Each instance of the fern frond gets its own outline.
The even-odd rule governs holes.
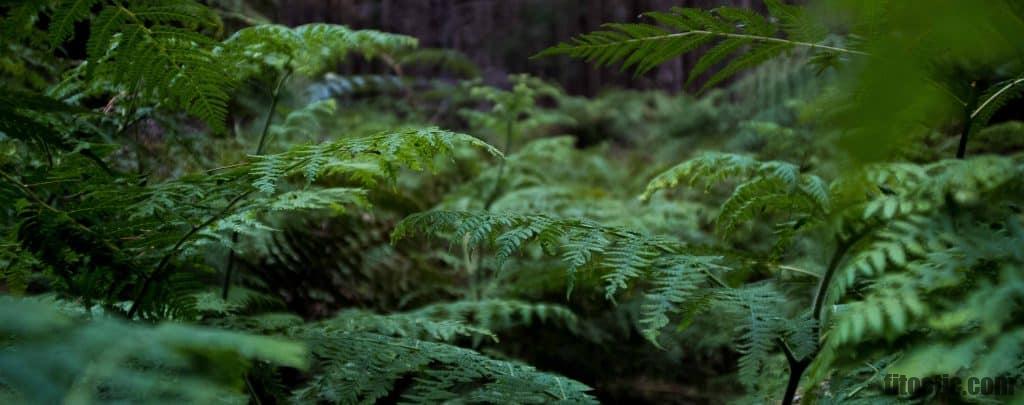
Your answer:
[[[860,348],[897,341],[905,351],[886,372],[926,377],[936,375],[974,375],[985,366],[1020,374],[994,362],[994,357],[980,356],[981,348],[1013,341],[1014,316],[988,305],[995,302],[1015,302],[1022,293],[1020,278],[1015,271],[1024,260],[1015,247],[1024,241],[1021,219],[1014,208],[1020,200],[1022,167],[1018,157],[980,156],[969,159],[946,160],[923,166],[904,164],[875,165],[866,169],[867,184],[878,184],[884,192],[869,194],[864,202],[850,206],[853,215],[844,221],[861,233],[839,268],[828,294],[827,327],[820,350],[810,371],[814,382],[850,361],[862,360],[864,356],[850,355]],[[1000,345],[1003,355],[1013,355],[1016,351]]]
[[[315,23],[292,28],[280,25],[264,24],[245,28],[237,32],[224,42],[225,51],[242,61],[272,66],[278,69],[290,69],[307,76],[317,76],[345,59],[350,52],[357,52],[369,59],[384,54],[393,54],[418,47],[418,41],[412,37],[369,30],[353,30],[341,25]]]
[[[984,128],[998,111],[1008,103],[1013,100],[1024,96],[1024,77],[1019,77],[994,84],[984,91],[978,98],[978,104],[974,111],[971,112],[970,117],[971,132],[977,132]]]
[[[432,317],[421,311],[382,315],[370,313],[360,310],[344,310],[328,320],[319,322],[317,327],[329,331],[360,332],[366,332],[395,337],[450,342],[457,337],[486,337],[496,340],[497,338],[491,330],[485,327],[469,326],[461,320]]]
[[[338,97],[354,96],[366,93],[377,92],[384,92],[389,93],[403,88],[408,84],[401,77],[390,75],[347,75],[343,76],[328,72],[321,80],[309,86],[307,90],[310,100],[317,101]]]
[[[431,304],[417,309],[411,312],[417,316],[430,319],[455,321],[481,329],[496,332],[501,332],[519,326],[528,326],[536,323],[553,324],[564,327],[574,333],[579,332],[581,320],[570,309],[560,305],[541,303],[533,303],[519,300],[501,299],[487,299],[483,300],[465,300],[452,302]]]
[[[430,211],[409,216],[397,225],[392,235],[394,242],[420,232],[441,235],[451,240],[464,242],[470,246],[483,245],[493,245],[497,250],[499,258],[503,260],[529,243],[536,242],[550,255],[559,257],[565,265],[571,291],[578,270],[593,269],[608,272],[603,275],[606,297],[611,298],[631,281],[650,270],[650,260],[657,256],[682,251],[682,245],[667,238],[649,236],[622,228],[606,227],[586,219],[567,219],[553,218],[541,215],[480,213],[449,211]]]
[[[831,209],[831,189],[824,180],[815,175],[801,173],[798,167],[790,163],[775,161],[761,162],[746,156],[720,153],[706,153],[669,169],[653,178],[641,196],[641,200],[647,200],[658,191],[675,187],[683,181],[692,185],[699,181],[705,184],[706,190],[718,182],[732,178],[741,178],[740,183],[731,195],[723,204],[717,219],[719,229],[728,234],[740,223],[753,219],[756,215],[766,211],[778,211],[824,217]]]
[[[295,392],[293,398],[299,402],[322,401],[347,404],[373,402],[389,394],[403,377],[412,375],[416,378],[399,394],[405,403],[434,403],[457,400],[498,403],[548,403],[553,401],[571,403],[595,403],[587,393],[589,388],[575,381],[538,371],[530,367],[514,363],[489,359],[472,351],[448,345],[358,332],[333,332],[318,330],[310,330],[294,335],[311,343],[315,354],[324,360],[323,369],[307,386]]]
[[[719,292],[711,287],[706,269],[718,267],[718,257],[699,257],[673,256],[663,259],[657,264],[655,273],[651,276],[653,287],[646,292],[642,303],[639,324],[641,334],[656,346],[660,346],[658,339],[662,331],[670,322],[669,315],[686,311],[688,316],[692,316],[701,311],[710,308]]]
[[[300,344],[278,339],[169,323],[153,327],[135,325],[101,317],[87,322],[68,316],[51,303],[36,299],[13,299],[5,296],[0,311],[0,326],[7,340],[0,362],[4,390],[15,394],[20,401],[35,403],[81,402],[88,403],[127,402],[164,403],[238,401],[244,400],[237,389],[250,365],[247,360],[260,360],[283,366],[303,368],[308,366],[306,349]]]
[[[159,1],[144,5],[135,5],[130,9],[120,5],[107,6],[93,21],[88,47],[90,71],[132,92],[138,92],[166,101],[170,106],[177,107],[205,121],[216,131],[223,131],[230,91],[234,84],[233,76],[225,64],[213,53],[216,41],[191,29],[181,29],[219,23],[210,19],[209,10],[191,1],[179,2]]]
[[[820,21],[816,19],[808,12],[806,8],[794,5],[786,4],[781,0],[765,0],[765,6],[768,8],[770,15],[779,20],[778,24],[793,40],[816,43],[823,40],[828,34],[828,28]]]
[[[463,53],[452,49],[425,48],[404,52],[394,61],[401,66],[437,66],[466,78],[476,78],[480,76],[480,68],[473,60]]]
[[[453,156],[458,143],[480,148],[492,156],[501,157],[501,152],[484,142],[472,136],[433,128],[420,128],[381,133],[368,137],[343,139],[321,144],[300,146],[283,153],[251,157],[257,161],[252,164],[253,185],[264,192],[273,192],[281,178],[294,174],[302,174],[310,183],[323,173],[351,173],[353,168],[358,173],[366,173],[365,168],[355,167],[353,163],[371,164],[384,178],[393,179],[400,166],[415,170],[434,169],[437,156]]]
[[[755,66],[784,52],[798,47],[821,51],[863,55],[863,52],[822,44],[818,26],[809,27],[810,20],[802,16],[802,9],[773,2],[769,9],[773,14],[778,12],[781,25],[749,10],[726,7],[716,9],[711,12],[698,9],[676,7],[667,12],[653,12],[644,14],[660,25],[638,23],[605,25],[606,30],[585,34],[541,52],[538,56],[563,55],[584,59],[603,65],[621,63],[623,69],[634,69],[638,74],[642,74],[665,62],[713,41],[720,41],[700,59],[690,75],[690,82],[710,68],[726,60],[743,48],[750,47],[749,51],[733,59],[704,85],[703,90],[727,79],[742,70]],[[790,38],[777,35],[781,28]]]
[[[49,29],[49,41],[51,46],[55,47],[71,37],[73,33],[75,23],[82,21],[90,17],[92,8],[101,1],[99,0],[62,0],[59,4],[55,6]]]

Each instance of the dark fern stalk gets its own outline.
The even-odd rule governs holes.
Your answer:
[[[797,359],[793,352],[785,341],[780,338],[780,345],[787,361],[789,365],[790,371],[786,389],[783,399],[782,405],[790,405],[794,402],[798,386],[803,374],[810,364],[813,356],[809,356],[803,359]]]
[[[818,330],[816,334],[820,334],[820,319],[824,306],[825,298],[834,275],[848,252],[863,236],[867,234],[867,230],[862,230],[846,238],[840,238],[826,269],[819,282],[815,294],[811,312],[812,319],[819,322]],[[788,363],[790,372],[786,390],[783,397],[783,405],[790,405],[795,401],[796,392],[803,374],[817,355],[817,351],[813,352],[801,359],[797,359],[792,351],[784,340],[780,339],[780,343]]]
[[[258,143],[256,155],[261,155],[264,153],[269,132],[273,117],[276,111],[280,96],[280,92],[286,82],[290,76],[292,72],[291,68],[287,68],[281,75],[272,93],[272,98],[267,117],[266,117]],[[291,64],[289,62],[285,64]]]
[[[497,199],[501,190],[501,185],[506,167],[505,159],[502,159],[499,163],[499,168],[495,180],[494,185],[491,192],[485,201],[484,208],[485,211],[489,210],[490,208]],[[505,138],[503,148],[504,153],[509,154],[511,145],[514,127],[512,117],[506,123]]]
[[[291,75],[292,71],[289,67],[285,72],[282,73],[272,93],[272,98],[268,113],[263,125],[257,148],[255,155],[259,156],[264,153],[271,123],[277,107],[280,97],[280,92],[284,84]],[[222,287],[222,299],[227,299],[230,291],[230,284],[236,259],[236,254],[233,245],[238,242],[238,232],[232,232],[232,248],[230,246]],[[286,65],[290,64],[290,60],[287,64]]]
[[[973,121],[976,114],[975,110],[978,100],[976,87],[976,83],[971,83],[970,92],[971,92],[970,97],[965,108],[963,127],[956,154],[956,159],[964,159],[966,154],[966,150],[969,136],[973,128]]]

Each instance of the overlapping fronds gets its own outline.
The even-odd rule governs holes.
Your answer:
[[[996,297],[1003,302],[1016,302],[1019,291],[1018,278],[1010,274],[1023,263],[1018,247],[1024,240],[1021,219],[1012,207],[1022,199],[1020,159],[1009,157],[980,156],[972,159],[942,161],[926,166],[902,165],[879,165],[868,169],[867,178],[888,190],[853,208],[860,215],[849,219],[848,227],[858,232],[857,239],[848,241],[850,251],[838,270],[827,302],[835,309],[812,375],[822,379],[826,369],[862,357],[850,354],[854,347],[903,338],[905,355],[891,366],[891,372],[922,376],[992,371],[995,359],[1008,353],[980,356],[976,350],[983,345],[990,345],[997,350],[1006,350],[1016,337],[1011,326],[1016,321],[1013,315],[986,307]],[[1019,375],[1023,370],[1003,364],[996,375]],[[930,361],[940,352],[945,353],[941,362]],[[928,335],[920,335],[921,330],[931,331]]]
[[[65,117],[87,113],[86,110],[66,104],[56,99],[42,95],[23,92],[12,89],[5,89],[0,96],[0,132],[11,138],[32,142],[44,148],[64,147],[67,142],[61,132],[59,124]]]
[[[725,286],[717,275],[730,269],[722,263],[722,258],[696,252],[669,238],[646,235],[622,228],[608,227],[586,219],[564,219],[539,215],[454,212],[450,211],[432,211],[410,216],[398,224],[393,234],[393,239],[407,238],[411,233],[420,232],[441,235],[450,240],[470,246],[492,246],[500,264],[530,244],[536,244],[546,253],[560,258],[566,270],[571,293],[577,273],[584,270],[598,273],[605,284],[605,297],[613,301],[617,294],[644,280],[654,285],[646,292],[641,309],[640,329],[644,336],[656,344],[662,329],[669,324],[669,315],[684,312],[682,308],[689,306],[694,308],[691,315],[710,305],[716,289]]]

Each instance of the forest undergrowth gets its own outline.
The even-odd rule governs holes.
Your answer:
[[[1024,7],[1015,1],[821,0],[802,5],[766,0],[758,10],[731,7],[662,9],[539,49],[535,58],[570,58],[643,76],[686,54],[697,58],[686,70],[689,92],[611,89],[591,98],[568,94],[556,83],[523,73],[488,81],[471,59],[454,50],[426,48],[411,36],[324,23],[291,27],[272,23],[244,2],[173,0],[0,0],[0,403],[154,403],[996,403],[1024,401],[1024,206],[1024,118],[1020,114],[1024,72]],[[945,383],[906,385],[907,378]]]

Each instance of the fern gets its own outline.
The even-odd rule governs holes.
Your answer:
[[[397,225],[392,235],[395,241],[411,236],[414,232],[427,232],[445,235],[452,240],[460,241],[470,246],[493,244],[497,251],[497,259],[502,262],[531,242],[536,242],[548,253],[561,259],[565,266],[570,286],[570,293],[578,271],[592,269],[609,272],[601,276],[605,281],[605,296],[610,298],[649,269],[649,260],[660,255],[681,251],[682,246],[667,238],[649,236],[622,228],[605,227],[585,219],[561,219],[538,215],[497,214],[448,211],[431,211],[409,216]]]
[[[424,316],[434,310],[422,310],[407,314],[373,315],[355,311],[344,311],[334,318],[320,323],[291,328],[288,334],[309,343],[320,360],[318,367],[323,370],[308,385],[296,391],[293,398],[297,401],[326,401],[336,403],[366,403],[376,401],[388,395],[400,395],[403,400],[412,403],[433,403],[444,401],[535,403],[562,402],[570,403],[595,402],[587,393],[589,388],[577,382],[558,376],[540,372],[530,367],[510,362],[489,359],[472,351],[445,344],[426,341],[417,338],[447,341],[459,335],[490,335],[490,331],[466,326],[455,320],[433,320]],[[400,381],[410,381],[409,385],[395,392]]]
[[[870,403],[899,401],[988,402],[991,398],[959,392],[892,392],[884,375],[1021,377],[1024,221],[1018,122],[990,124],[1021,92],[1019,67],[1022,6],[1008,2],[843,2],[827,17],[812,8],[765,0],[766,13],[729,7],[648,12],[639,23],[612,24],[540,53],[575,57],[645,73],[678,56],[694,54],[687,86],[703,80],[703,91],[750,71],[732,85],[703,97],[618,90],[590,100],[533,77],[513,74],[501,88],[478,81],[479,69],[457,52],[419,48],[416,38],[331,24],[272,25],[240,1],[53,0],[5,2],[1,21],[0,72],[0,288],[28,299],[1,299],[0,402],[86,402],[567,403],[638,400],[663,403],[665,390],[684,402]],[[570,364],[581,383],[516,362],[518,358]],[[329,73],[356,56],[375,60],[344,75]],[[430,121],[464,125],[478,137],[422,125]],[[719,148],[671,167],[665,161],[709,147]],[[610,362],[593,354],[610,353],[634,361]],[[444,238],[454,250],[438,249],[429,236]],[[833,65],[836,74],[809,76]]]
[[[970,112],[969,118],[970,132],[977,132],[984,128],[995,114],[1009,102],[1022,96],[1024,93],[1021,88],[1024,83],[1024,78],[1015,78],[994,84],[987,89],[979,96],[976,108]]]
[[[447,71],[457,74],[459,77],[470,78],[476,78],[480,76],[480,67],[475,64],[468,56],[462,53],[451,49],[423,48],[401,53],[397,57],[394,62],[400,67],[435,66],[443,68]]]
[[[352,30],[344,26],[329,24],[310,24],[292,28],[279,25],[264,24],[242,29],[224,42],[224,46],[229,54],[237,55],[240,60],[257,66],[268,65],[280,70],[296,71],[307,76],[314,76],[324,72],[345,58],[349,52],[357,52],[368,58],[386,54],[396,53],[417,47],[418,43],[415,38],[369,30]]]
[[[718,224],[724,234],[729,234],[739,224],[753,219],[756,215],[768,210],[800,213],[822,219],[829,214],[831,203],[830,190],[826,182],[816,175],[802,174],[797,166],[783,162],[760,162],[745,156],[715,153],[708,153],[680,164],[660,174],[649,183],[640,199],[647,200],[657,191],[674,187],[681,182],[694,183],[699,180],[705,183],[707,189],[717,182],[736,177],[747,179],[740,183],[730,197],[724,202],[718,215]]]
[[[588,388],[577,382],[549,374],[541,373],[530,367],[512,363],[488,359],[472,351],[442,344],[354,332],[328,332],[312,330],[296,335],[314,344],[314,354],[328,359],[321,374],[308,385],[295,393],[294,401],[324,401],[342,403],[363,403],[378,400],[395,388],[395,383],[404,376],[413,375],[417,377],[400,393],[402,400],[412,403],[434,403],[448,401],[507,403],[591,403],[596,402],[586,394]]]
[[[453,341],[456,337],[469,336],[480,336],[498,339],[491,330],[485,327],[473,327],[457,320],[433,319],[420,311],[402,314],[401,313],[384,315],[370,314],[357,310],[346,310],[337,314],[331,319],[320,322],[319,326],[331,331],[360,332],[369,332],[382,335],[399,337],[447,342]]]
[[[356,96],[372,92],[393,92],[405,88],[408,84],[406,80],[394,75],[348,75],[342,76],[328,72],[321,80],[308,87],[309,99],[318,101],[336,97]]]
[[[366,169],[351,164],[358,163],[370,165],[375,168],[370,173],[379,173],[386,178],[393,179],[400,165],[416,170],[433,169],[435,164],[434,157],[438,155],[452,155],[456,145],[462,143],[481,148],[493,156],[502,156],[501,152],[476,138],[435,128],[423,128],[392,132],[387,132],[367,137],[342,140],[315,145],[301,146],[280,154],[255,157],[256,162],[252,164],[253,185],[264,192],[273,192],[279,179],[292,174],[303,174],[307,181],[313,182],[321,173],[342,174],[355,174],[362,179],[367,179],[359,173],[366,173]],[[319,173],[306,171],[311,166],[318,168]]]
[[[552,324],[564,327],[571,332],[580,333],[582,328],[581,321],[570,309],[557,305],[502,299],[487,299],[485,300],[467,300],[432,304],[418,309],[412,312],[422,318],[454,321],[486,330],[499,332],[519,326],[528,326],[534,323]]]
[[[108,80],[127,91],[162,100],[172,108],[180,108],[207,122],[215,130],[222,132],[231,90],[235,83],[225,63],[218,59],[214,52],[217,43],[212,39],[194,31],[202,27],[218,27],[221,22],[204,7],[194,2],[172,2],[156,1],[124,6],[120,4],[107,6],[93,19],[88,44],[88,65],[96,78]]]
[[[861,214],[848,219],[847,227],[860,233],[845,262],[841,264],[827,302],[834,303],[835,312],[812,371],[814,379],[824,378],[825,369],[847,362],[849,356],[842,355],[844,349],[880,340],[905,339],[906,357],[894,362],[888,372],[919,376],[980,372],[979,367],[991,360],[977,361],[973,349],[996,339],[1012,339],[1011,335],[996,337],[995,330],[1006,330],[1002,323],[1014,321],[1000,316],[986,319],[987,310],[978,307],[980,298],[1015,294],[1015,280],[1007,274],[1004,266],[1016,266],[1021,257],[1013,247],[1021,241],[1021,222],[1007,205],[1020,198],[1018,181],[1021,166],[1016,158],[986,156],[967,160],[942,161],[923,167],[901,165],[881,166],[869,169],[867,177],[892,187],[890,194],[882,193],[850,209]],[[935,362],[924,358],[940,352],[949,361]],[[855,291],[863,296],[837,303]],[[994,375],[1020,373],[1011,369],[1003,369]],[[988,202],[984,208],[979,206],[982,197]]]
[[[67,148],[70,141],[61,135],[61,131],[66,125],[67,118],[85,114],[89,111],[70,105],[66,104],[59,100],[42,95],[8,89],[0,98],[0,131],[9,137],[32,142],[43,149],[54,148]]]
[[[49,41],[52,47],[60,44],[72,36],[74,28],[74,24],[80,21],[85,20],[91,16],[91,9],[101,1],[98,0],[62,0],[56,7],[54,12],[49,35]]]
[[[677,257],[666,259],[656,267],[658,272],[654,277],[652,289],[646,293],[641,309],[640,330],[644,337],[655,345],[659,345],[658,339],[662,330],[670,324],[669,315],[685,311],[687,316],[692,318],[698,313],[711,307],[720,291],[708,289],[709,280],[707,274],[701,270],[703,266],[714,266],[716,258],[700,257]]]
[[[658,24],[636,23],[618,23],[606,25],[607,30],[586,34],[542,52],[539,56],[567,55],[605,65],[621,63],[623,69],[633,69],[640,75],[669,60],[708,44],[717,43],[701,57],[690,73],[690,83],[715,65],[730,60],[723,68],[711,76],[701,89],[707,89],[744,70],[798,47],[820,51],[858,55],[863,52],[823,44],[824,32],[814,21],[805,17],[802,9],[772,1],[768,7],[777,21],[770,21],[763,16],[745,9],[722,7],[709,12],[701,9],[675,7],[669,12],[651,12],[644,14]],[[741,55],[729,59],[742,49],[746,49]],[[784,31],[789,37],[778,36],[779,31]]]
[[[52,301],[5,298],[0,315],[3,320],[4,344],[1,370],[5,400],[30,403],[53,402],[112,403],[125,402],[175,403],[188,402],[240,402],[245,399],[239,388],[251,361],[263,361],[278,365],[303,368],[307,366],[307,352],[302,345],[282,340],[170,323],[152,327],[128,324],[111,319],[82,320],[64,313]]]

